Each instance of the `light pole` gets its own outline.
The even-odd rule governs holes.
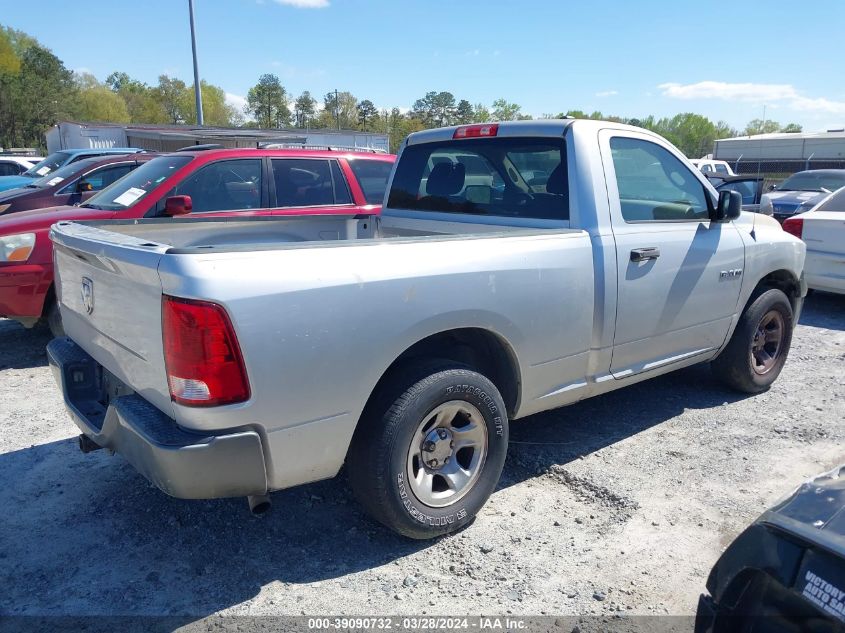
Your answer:
[[[197,59],[195,30],[193,4],[193,0],[188,0],[190,21],[191,39],[193,58],[194,84],[195,90],[195,97],[197,116],[197,124],[202,127],[203,121],[202,98]]]
[[[339,106],[339,104],[338,91],[339,90],[335,89],[335,112],[337,129],[340,130]]]

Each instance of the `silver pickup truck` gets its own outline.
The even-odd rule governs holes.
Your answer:
[[[344,464],[354,493],[376,519],[408,537],[426,538],[452,531],[471,521],[495,488],[506,456],[509,421],[590,397],[699,362],[710,361],[717,376],[731,387],[752,393],[767,389],[782,369],[806,291],[802,280],[805,246],[768,217],[740,212],[741,197],[729,191],[718,197],[707,181],[669,142],[642,129],[598,121],[555,120],[466,126],[417,132],[404,141],[381,216],[60,223],[52,227],[61,313],[68,336],[49,344],[49,358],[85,451],[104,447],[119,453],[165,493],[184,498],[247,496],[256,512],[268,507],[268,492],[335,476]]]

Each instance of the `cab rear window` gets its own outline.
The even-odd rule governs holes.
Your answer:
[[[569,219],[569,202],[565,147],[563,139],[486,138],[412,145],[405,148],[398,163],[388,198],[388,207],[398,209],[563,220]]]

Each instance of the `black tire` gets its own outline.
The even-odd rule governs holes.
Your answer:
[[[416,539],[428,539],[458,530],[472,521],[494,490],[499,480],[507,452],[508,436],[508,417],[502,397],[489,379],[467,367],[450,361],[433,361],[398,372],[390,378],[368,406],[352,441],[346,463],[350,485],[358,501],[373,518],[402,535]],[[486,451],[474,480],[470,479],[461,497],[443,507],[433,507],[422,502],[416,495],[408,474],[413,460],[409,455],[418,438],[426,438],[426,417],[433,419],[436,408],[448,407],[455,401],[470,404],[475,416],[481,414],[476,427],[486,429]],[[455,466],[458,462],[459,451],[452,454]],[[426,470],[436,479],[439,473]]]
[[[65,336],[65,332],[63,327],[61,315],[57,301],[53,299],[48,306],[45,317],[46,324],[53,337],[57,338]]]
[[[764,289],[753,296],[742,315],[728,344],[718,357],[712,361],[711,366],[715,376],[729,387],[745,393],[759,393],[768,389],[781,372],[789,351],[794,327],[792,307],[786,295],[779,289]],[[767,336],[775,337],[769,333],[765,324],[779,321],[782,333],[776,346],[773,342],[765,343],[766,349],[760,350],[761,344],[768,340]],[[757,357],[763,353],[773,359],[766,365]]]

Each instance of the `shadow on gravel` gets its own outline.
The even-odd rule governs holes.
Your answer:
[[[799,323],[803,325],[841,331],[845,330],[845,295],[841,295],[816,291],[809,295],[806,299]]]
[[[28,329],[14,321],[0,318],[0,369],[24,369],[47,366],[46,346],[52,337],[46,327],[39,327]]]
[[[151,486],[124,461],[100,451],[86,456],[80,453],[73,438],[0,455],[0,481],[15,483],[0,489],[0,507],[14,509],[0,525],[0,614],[108,614],[207,615],[257,596],[263,586],[275,582],[292,584],[279,611],[299,614],[296,585],[343,577],[359,570],[377,568],[429,546],[399,537],[366,518],[355,503],[343,477],[272,494],[274,508],[262,518],[250,517],[245,500],[182,501],[168,497]],[[716,384],[705,366],[684,370],[512,425],[512,445],[500,487],[508,487],[668,420],[688,407],[708,408],[739,399]],[[355,591],[354,579],[341,579],[340,585]]]
[[[512,423],[508,459],[500,486],[505,487],[545,472],[554,466],[561,466],[667,421],[689,409],[708,409],[741,400],[749,396],[728,389],[715,380],[706,364],[700,364],[559,409],[539,414]]]

